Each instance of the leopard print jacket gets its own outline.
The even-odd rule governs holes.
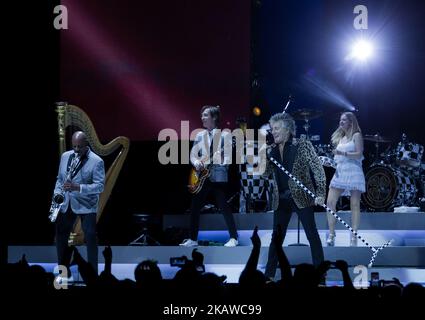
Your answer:
[[[325,199],[326,193],[326,176],[322,165],[310,141],[309,141],[304,138],[302,138],[293,144],[298,144],[298,149],[295,158],[293,166],[292,174],[306,186],[311,191],[318,197]],[[304,208],[314,206],[314,199],[291,179],[289,179],[288,183],[290,191],[294,201],[298,208]],[[274,184],[272,204],[273,210],[277,210],[279,202],[279,192],[274,171],[274,164],[269,160],[267,160],[266,169],[263,175],[264,177],[268,177],[272,176]],[[315,191],[309,168],[312,171],[317,188]],[[270,147],[266,152],[270,153],[271,149]]]

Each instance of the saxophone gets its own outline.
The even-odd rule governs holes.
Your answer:
[[[53,196],[51,206],[49,211],[50,213],[49,218],[51,222],[55,222],[58,214],[63,203],[65,199],[65,192],[62,185],[59,193],[55,193]],[[74,156],[68,169],[67,170],[65,181],[71,181],[72,179],[72,175],[73,173],[80,163],[80,158],[78,154],[79,153],[74,153]]]

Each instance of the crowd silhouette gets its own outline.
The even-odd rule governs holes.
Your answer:
[[[130,301],[137,301],[137,305],[143,305],[144,309],[160,316],[163,307],[170,303],[174,305],[185,304],[197,305],[208,304],[245,304],[249,303],[263,306],[263,318],[273,318],[272,314],[282,309],[284,313],[297,305],[309,306],[314,302],[328,304],[332,304],[332,310],[339,307],[344,310],[352,310],[354,306],[367,306],[377,308],[387,302],[391,304],[425,300],[425,288],[419,283],[410,283],[404,286],[396,279],[387,283],[383,280],[380,286],[358,289],[354,286],[349,274],[347,262],[340,260],[335,262],[325,261],[318,267],[305,263],[296,265],[293,272],[282,245],[282,232],[280,225],[274,239],[282,278],[276,282],[269,279],[258,268],[261,241],[256,226],[251,236],[252,250],[245,266],[240,275],[238,283],[226,283],[226,276],[222,276],[206,271],[203,264],[204,256],[196,248],[192,252],[192,259],[187,259],[172,279],[164,279],[156,261],[146,260],[139,263],[134,270],[134,280],[129,279],[119,280],[112,273],[113,252],[109,246],[105,247],[103,254],[105,263],[103,271],[98,276],[92,266],[80,254],[77,248],[73,247],[73,258],[72,265],[77,265],[83,284],[71,284],[64,290],[58,290],[54,283],[59,280],[53,273],[47,272],[39,265],[29,265],[24,254],[19,262],[7,264],[2,278],[6,285],[2,287],[12,292],[18,288],[20,298],[27,293],[45,294],[58,303],[63,303],[63,298],[78,297],[80,301],[86,301],[95,295],[108,303],[115,304],[114,299],[122,293],[131,297]],[[331,267],[340,270],[344,286],[324,286],[327,273]]]

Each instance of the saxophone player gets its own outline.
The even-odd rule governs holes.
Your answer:
[[[104,161],[90,149],[88,143],[85,133],[81,131],[76,131],[72,137],[72,150],[64,152],[61,157],[57,179],[54,192],[54,196],[63,194],[63,202],[60,207],[55,223],[56,241],[58,264],[65,266],[68,270],[68,275],[71,275],[69,268],[72,253],[72,249],[68,245],[68,239],[77,217],[80,217],[87,247],[88,261],[97,273],[98,261],[98,252],[96,240],[96,215],[98,207],[99,195],[103,191],[105,179]]]

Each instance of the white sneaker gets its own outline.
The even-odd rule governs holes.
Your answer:
[[[357,238],[358,240],[357,236],[356,236],[353,234],[351,234],[350,241],[350,246],[355,247],[357,247]]]
[[[328,236],[327,241],[326,239],[327,246],[334,246],[335,244],[335,237],[336,237],[335,233],[332,234],[331,232]]]
[[[179,246],[190,247],[198,246],[198,242],[190,239],[186,239],[180,244],[179,245]]]
[[[238,240],[234,238],[230,238],[228,242],[223,245],[226,247],[234,247],[238,246]]]

